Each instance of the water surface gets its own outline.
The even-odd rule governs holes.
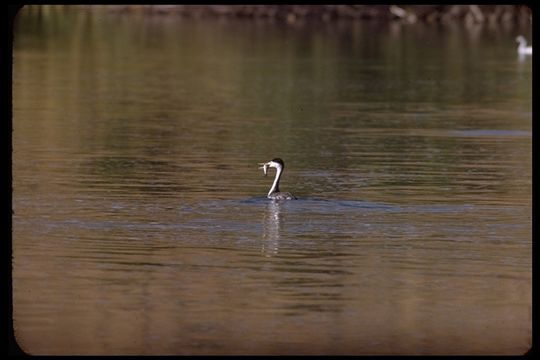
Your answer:
[[[531,198],[532,58],[518,58],[513,37],[522,29],[356,23],[290,25],[252,21],[216,21],[89,11],[78,7],[39,14],[24,8],[16,22],[13,63],[13,316],[18,345],[31,354],[522,354],[531,346]],[[256,163],[282,157],[286,165],[280,189],[293,192],[300,200],[279,203],[265,199],[274,172],[265,178]]]

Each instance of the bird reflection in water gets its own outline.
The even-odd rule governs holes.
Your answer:
[[[266,205],[263,222],[263,234],[261,252],[265,257],[272,257],[278,254],[281,228],[282,224],[281,211],[282,202],[278,201],[269,201]]]

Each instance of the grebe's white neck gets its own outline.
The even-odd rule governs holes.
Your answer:
[[[274,181],[272,186],[268,194],[268,197],[275,192],[279,192],[279,183],[283,168],[280,163],[271,162],[270,167],[275,167],[276,169],[276,173]]]

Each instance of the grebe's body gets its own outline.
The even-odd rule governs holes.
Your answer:
[[[276,158],[266,163],[261,163],[258,165],[262,166],[258,169],[263,169],[264,175],[267,176],[267,169],[270,167],[276,169],[276,175],[273,183],[267,195],[268,199],[281,200],[292,200],[297,198],[289,192],[279,192],[279,181],[284,169],[284,162],[280,158]]]
[[[520,35],[516,37],[516,42],[520,43],[519,44],[517,49],[519,54],[525,55],[527,54],[532,55],[532,46],[527,46],[527,44],[526,39],[522,36]]]

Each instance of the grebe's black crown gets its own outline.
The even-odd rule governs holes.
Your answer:
[[[284,167],[284,163],[282,159],[280,158],[275,158],[270,161],[278,163],[283,167]]]

